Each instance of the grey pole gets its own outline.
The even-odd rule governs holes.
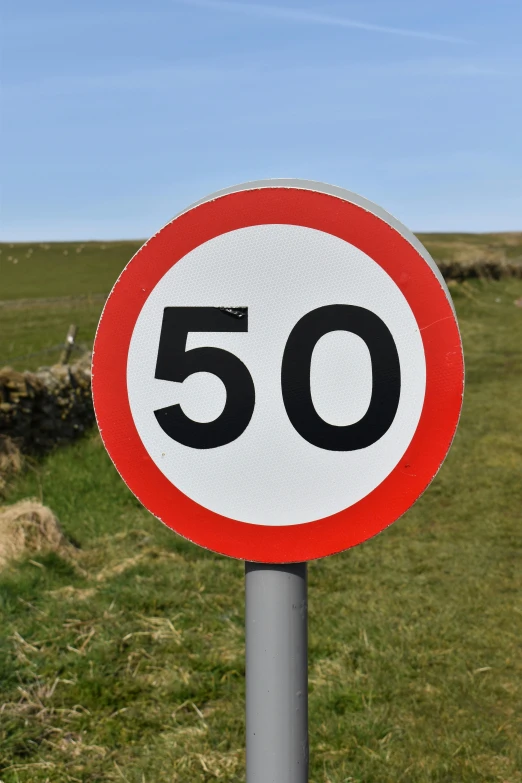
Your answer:
[[[307,564],[263,564],[246,562],[246,783],[308,783],[308,683],[307,660]]]

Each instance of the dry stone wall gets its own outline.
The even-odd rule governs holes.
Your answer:
[[[44,453],[56,445],[73,441],[94,423],[94,413],[91,392],[91,354],[89,353],[72,365],[57,365],[47,368],[41,368],[36,372],[17,372],[8,367],[0,369],[0,439],[10,439],[23,453]]]

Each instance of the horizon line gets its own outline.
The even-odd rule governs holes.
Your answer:
[[[11,246],[33,244],[84,244],[127,243],[148,242],[157,232],[148,236],[129,238],[128,237],[83,239],[4,239],[0,238],[0,245],[7,245]],[[410,229],[414,235],[429,234],[434,234],[459,235],[463,234],[472,235],[492,235],[515,234],[522,234],[522,227],[518,229],[501,229],[476,231],[463,229],[464,230],[443,230],[439,229],[431,230],[427,229],[417,230]]]

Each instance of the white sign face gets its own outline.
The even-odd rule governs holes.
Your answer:
[[[128,357],[127,378],[130,405],[135,426],[150,457],[162,473],[185,494],[204,507],[234,520],[261,525],[292,525],[324,518],[353,505],[376,488],[397,465],[416,431],[424,400],[426,373],[424,350],[419,328],[406,298],[390,276],[365,253],[333,235],[300,226],[271,224],[244,228],[213,238],[186,255],[163,276],[147,298],[133,331]],[[338,302],[364,308],[379,316],[390,330],[399,356],[401,382],[399,404],[391,426],[379,440],[366,448],[353,451],[332,451],[312,445],[294,428],[286,412],[281,389],[281,368],[284,349],[292,329],[305,314]],[[164,313],[166,307],[248,307],[248,331],[243,333],[189,332],[185,350],[211,346],[222,348],[238,357],[249,370],[255,386],[255,406],[248,428],[232,442],[215,448],[192,448],[172,439],[159,425],[154,412],[178,403],[188,418],[203,423],[220,417],[226,400],[225,386],[215,374],[196,372],[180,384],[154,377]],[[311,395],[316,411],[325,422],[340,427],[360,421],[368,409],[372,393],[372,364],[368,347],[361,337],[349,331],[332,330],[320,338],[313,349],[310,376]]]
[[[316,183],[270,180],[225,190],[187,209],[144,245],[123,271],[106,304],[96,338],[93,365],[93,388],[96,413],[105,445],[121,475],[145,506],[175,531],[212,550],[244,559],[268,562],[294,562],[331,554],[364,541],[397,519],[427,487],[446,456],[458,422],[463,393],[463,359],[459,333],[449,293],[433,261],[413,235],[380,208],[349,192]]]

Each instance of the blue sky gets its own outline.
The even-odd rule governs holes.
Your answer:
[[[56,0],[3,0],[1,240],[35,240],[145,237],[155,232],[181,208],[215,190],[246,180],[270,177],[296,177],[321,180],[359,192],[387,209],[414,230],[522,230],[522,3],[518,0],[369,0],[358,2],[295,0],[250,3],[219,0],[91,0],[87,2]]]

